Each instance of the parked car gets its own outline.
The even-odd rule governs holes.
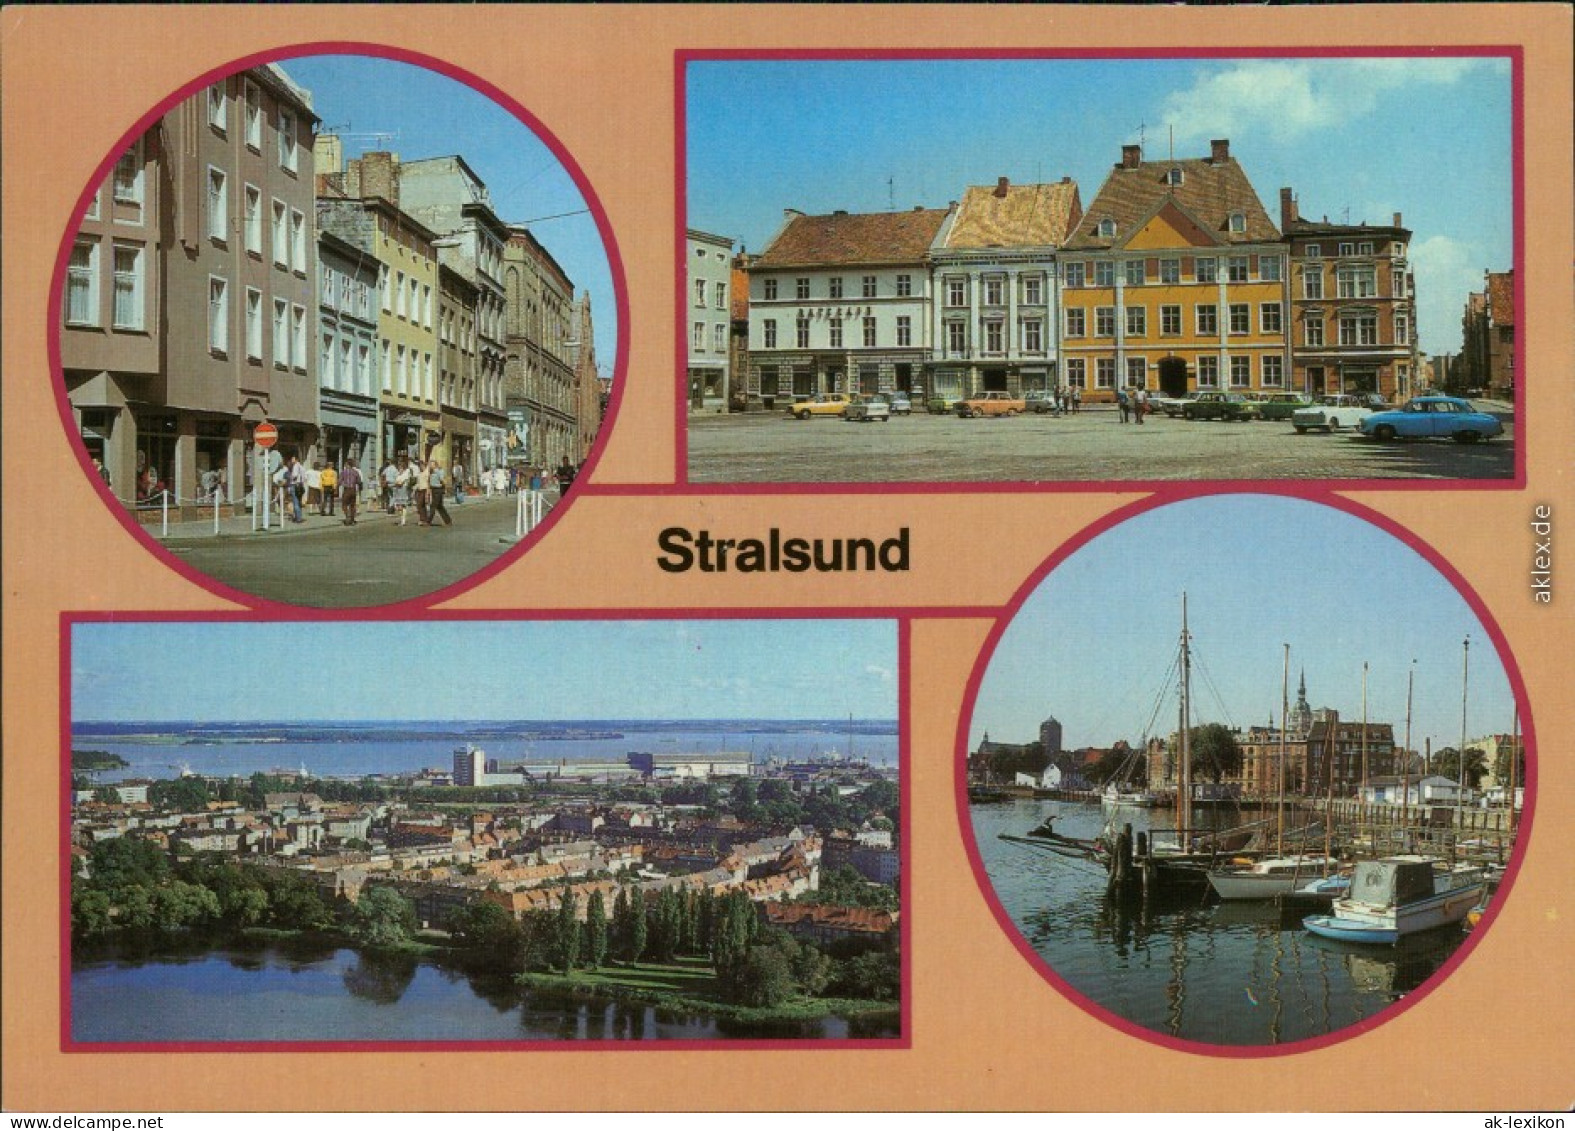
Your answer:
[[[1494,415],[1478,411],[1468,400],[1444,396],[1426,396],[1413,399],[1400,408],[1373,413],[1359,423],[1361,434],[1383,441],[1404,438],[1449,437],[1460,443],[1471,443],[1503,434],[1503,425]]]
[[[1010,416],[1025,411],[1025,403],[1022,398],[1013,396],[1003,391],[987,391],[957,402],[956,411],[959,417],[966,418],[985,416]]]
[[[1196,390],[1175,396],[1160,396],[1150,400],[1150,411],[1162,411],[1166,416],[1174,418],[1183,416],[1186,405],[1196,400],[1199,394]]]
[[[931,414],[945,415],[954,412],[957,404],[962,398],[961,393],[950,393],[948,394],[937,394],[929,398],[925,403],[926,411]]]
[[[1258,402],[1257,417],[1265,421],[1290,421],[1295,412],[1313,406],[1313,400],[1303,393],[1283,392],[1267,394]]]
[[[896,391],[886,395],[888,398],[891,415],[910,415],[912,410],[912,404],[907,392]]]
[[[1241,421],[1253,419],[1256,415],[1257,406],[1242,394],[1211,391],[1200,392],[1183,406],[1182,414],[1187,420],[1218,419],[1230,421]]]
[[[1293,412],[1291,421],[1297,433],[1303,433],[1310,429],[1322,429],[1328,432],[1334,432],[1341,428],[1355,428],[1378,408],[1384,406],[1380,398],[1350,394],[1336,394],[1322,397],[1317,403]]]
[[[889,423],[891,412],[891,403],[885,394],[875,394],[867,397],[856,397],[842,409],[841,416],[843,420],[868,422],[878,420]]]
[[[1032,412],[1036,414],[1058,413],[1054,393],[1048,390],[1037,389],[1026,392],[1023,399],[1026,411]]]
[[[839,416],[850,402],[849,396],[841,393],[829,393],[799,398],[786,409],[790,415],[800,420],[807,420],[814,416]]]

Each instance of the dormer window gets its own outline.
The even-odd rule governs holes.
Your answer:
[[[1107,218],[1099,220],[1097,228],[1097,235],[1102,238],[1113,238],[1116,233],[1116,222],[1112,219]]]
[[[1167,172],[1165,178],[1165,183],[1170,186],[1179,186],[1183,184],[1183,170],[1179,167],[1172,167]]]
[[[1229,215],[1228,228],[1231,233],[1243,233],[1245,230],[1245,213],[1239,212],[1233,212]]]

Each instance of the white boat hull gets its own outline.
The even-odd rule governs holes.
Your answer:
[[[1305,922],[1309,930],[1328,937],[1360,942],[1393,942],[1402,937],[1462,922],[1481,901],[1486,892],[1486,883],[1480,881],[1459,886],[1397,907],[1372,905],[1348,899],[1334,901],[1332,915],[1313,917]]]

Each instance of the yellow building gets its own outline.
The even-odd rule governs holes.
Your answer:
[[[1195,389],[1269,393],[1289,388],[1290,370],[1287,331],[1286,251],[1280,235],[1225,140],[1215,140],[1208,158],[1144,162],[1140,146],[1129,145],[1083,216],[1061,256],[1061,385],[1080,390],[1086,401],[1113,401],[1118,386],[1172,395]]]

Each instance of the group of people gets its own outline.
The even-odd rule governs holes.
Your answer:
[[[1082,390],[1076,387],[1056,386],[1048,391],[1056,414],[1060,415],[1080,412],[1082,401]]]
[[[402,451],[391,461],[386,461],[379,475],[384,510],[391,515],[397,514],[401,526],[407,525],[408,511],[414,506],[420,526],[432,527],[440,517],[444,526],[452,526],[452,519],[445,506],[445,498],[450,489],[461,491],[459,466],[455,465],[452,486],[450,476],[437,459],[413,460]]]
[[[1143,424],[1144,416],[1149,412],[1149,395],[1146,388],[1139,387],[1130,389],[1126,388],[1117,388],[1117,401],[1121,423],[1134,422],[1139,425]]]

